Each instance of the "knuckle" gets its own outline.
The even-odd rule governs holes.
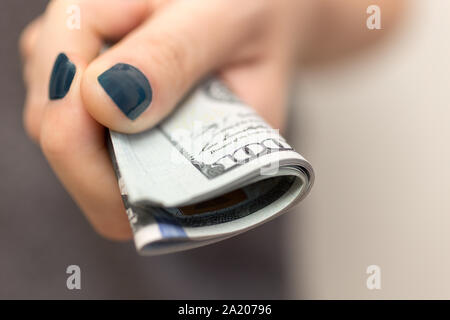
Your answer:
[[[38,29],[40,18],[37,18],[26,26],[20,34],[18,43],[19,45],[19,51],[23,57],[27,57],[31,54],[33,47],[33,39],[37,37],[36,36]]]
[[[39,142],[40,136],[40,121],[38,116],[35,111],[33,113],[33,108],[29,106],[26,106],[24,111],[22,121],[23,119],[23,124],[25,131],[30,139],[35,142]]]
[[[66,154],[67,154],[70,141],[70,132],[66,126],[64,125],[64,121],[47,112],[46,116],[42,123],[40,133],[39,140],[41,148],[44,154],[49,158],[58,158]]]
[[[64,152],[64,146],[63,139],[60,138],[61,136],[55,132],[43,134],[42,135],[42,131],[40,137],[40,142],[41,148],[43,152],[47,157],[52,158],[53,158],[61,156]]]
[[[59,10],[59,8],[67,2],[67,0],[50,0],[48,3],[45,11],[46,13],[47,14],[54,11]]]
[[[26,28],[21,34],[19,40],[19,50],[23,57],[24,56],[28,56],[31,50],[30,36],[29,35],[28,28]]]

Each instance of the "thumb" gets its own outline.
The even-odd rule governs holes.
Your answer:
[[[221,0],[206,3],[202,0],[180,1],[168,3],[147,22],[90,64],[83,78],[82,85],[82,97],[88,112],[100,123],[116,131],[127,133],[136,133],[152,127],[168,115],[191,87],[209,72],[222,66],[236,49],[247,40],[244,24],[248,24],[248,18],[254,16],[249,10],[244,13],[236,13],[232,8],[233,1]],[[214,28],[205,29],[213,24]]]

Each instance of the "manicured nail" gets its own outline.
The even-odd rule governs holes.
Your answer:
[[[119,63],[114,66],[99,76],[98,81],[107,93],[119,108],[129,119],[134,120],[140,116],[149,106],[152,100],[152,90],[148,80],[142,72],[133,66],[127,64]]]
[[[54,65],[52,72],[51,77],[49,88],[49,98],[52,100],[56,100],[64,98],[70,89],[72,83],[76,72],[76,67],[68,58],[64,53],[60,53],[57,58]]]

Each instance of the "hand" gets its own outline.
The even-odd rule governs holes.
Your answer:
[[[226,0],[155,1],[137,0],[52,0],[45,13],[24,30],[21,40],[21,51],[24,58],[24,76],[27,89],[24,116],[25,127],[32,138],[39,143],[50,164],[66,188],[100,234],[113,239],[129,239],[131,233],[105,143],[105,127],[125,133],[136,133],[152,127],[169,114],[186,92],[207,74],[214,72],[225,81],[238,96],[252,106],[276,128],[283,128],[287,90],[296,59],[295,54],[301,41],[299,22],[306,21],[310,7],[308,1],[288,0],[268,0],[248,1]],[[78,31],[67,28],[67,7],[77,4],[81,10],[81,27]],[[99,55],[104,42],[116,42],[108,51]]]
[[[323,61],[355,49],[386,32],[396,20],[403,7],[403,1],[378,0],[383,14],[383,31],[369,33],[364,26],[365,10],[372,0],[252,0],[52,0],[44,14],[29,25],[23,33],[20,43],[24,64],[24,77],[27,90],[24,115],[25,127],[31,138],[40,143],[44,154],[66,188],[100,234],[112,239],[129,239],[131,233],[105,143],[105,126],[124,133],[136,133],[152,127],[169,114],[183,96],[195,83],[208,74],[214,72],[243,100],[256,109],[273,127],[283,129],[288,86],[297,61]],[[81,14],[81,28],[74,30],[67,28],[68,10],[72,5],[79,6]],[[105,53],[99,54],[105,43],[117,43]]]

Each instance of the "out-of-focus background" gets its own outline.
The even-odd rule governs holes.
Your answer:
[[[450,0],[407,0],[402,20],[395,31],[375,47],[349,61],[317,70],[305,71],[301,76],[297,105],[291,127],[297,149],[306,155],[316,169],[317,179],[311,194],[289,218],[289,279],[291,296],[298,298],[357,298],[372,299],[385,298],[450,298],[450,41]],[[381,290],[368,290],[366,269],[369,265],[378,265],[381,276]]]
[[[94,233],[80,212],[54,176],[37,147],[27,139],[21,125],[21,113],[25,91],[21,82],[20,58],[17,53],[17,39],[22,28],[45,8],[46,0],[1,0],[0,8],[0,173],[0,298],[450,298],[450,125],[450,47],[448,34],[450,30],[450,2],[446,0],[408,0],[403,18],[393,33],[368,50],[342,62],[302,71],[298,85],[296,106],[292,110],[288,140],[313,164],[318,178],[311,194],[295,210],[255,230],[221,243],[183,253],[149,258],[138,257],[132,243],[118,244],[104,240]],[[80,265],[82,272],[82,291],[69,291],[66,287],[66,267],[72,264]],[[381,289],[368,290],[366,268],[371,265],[379,266]]]

